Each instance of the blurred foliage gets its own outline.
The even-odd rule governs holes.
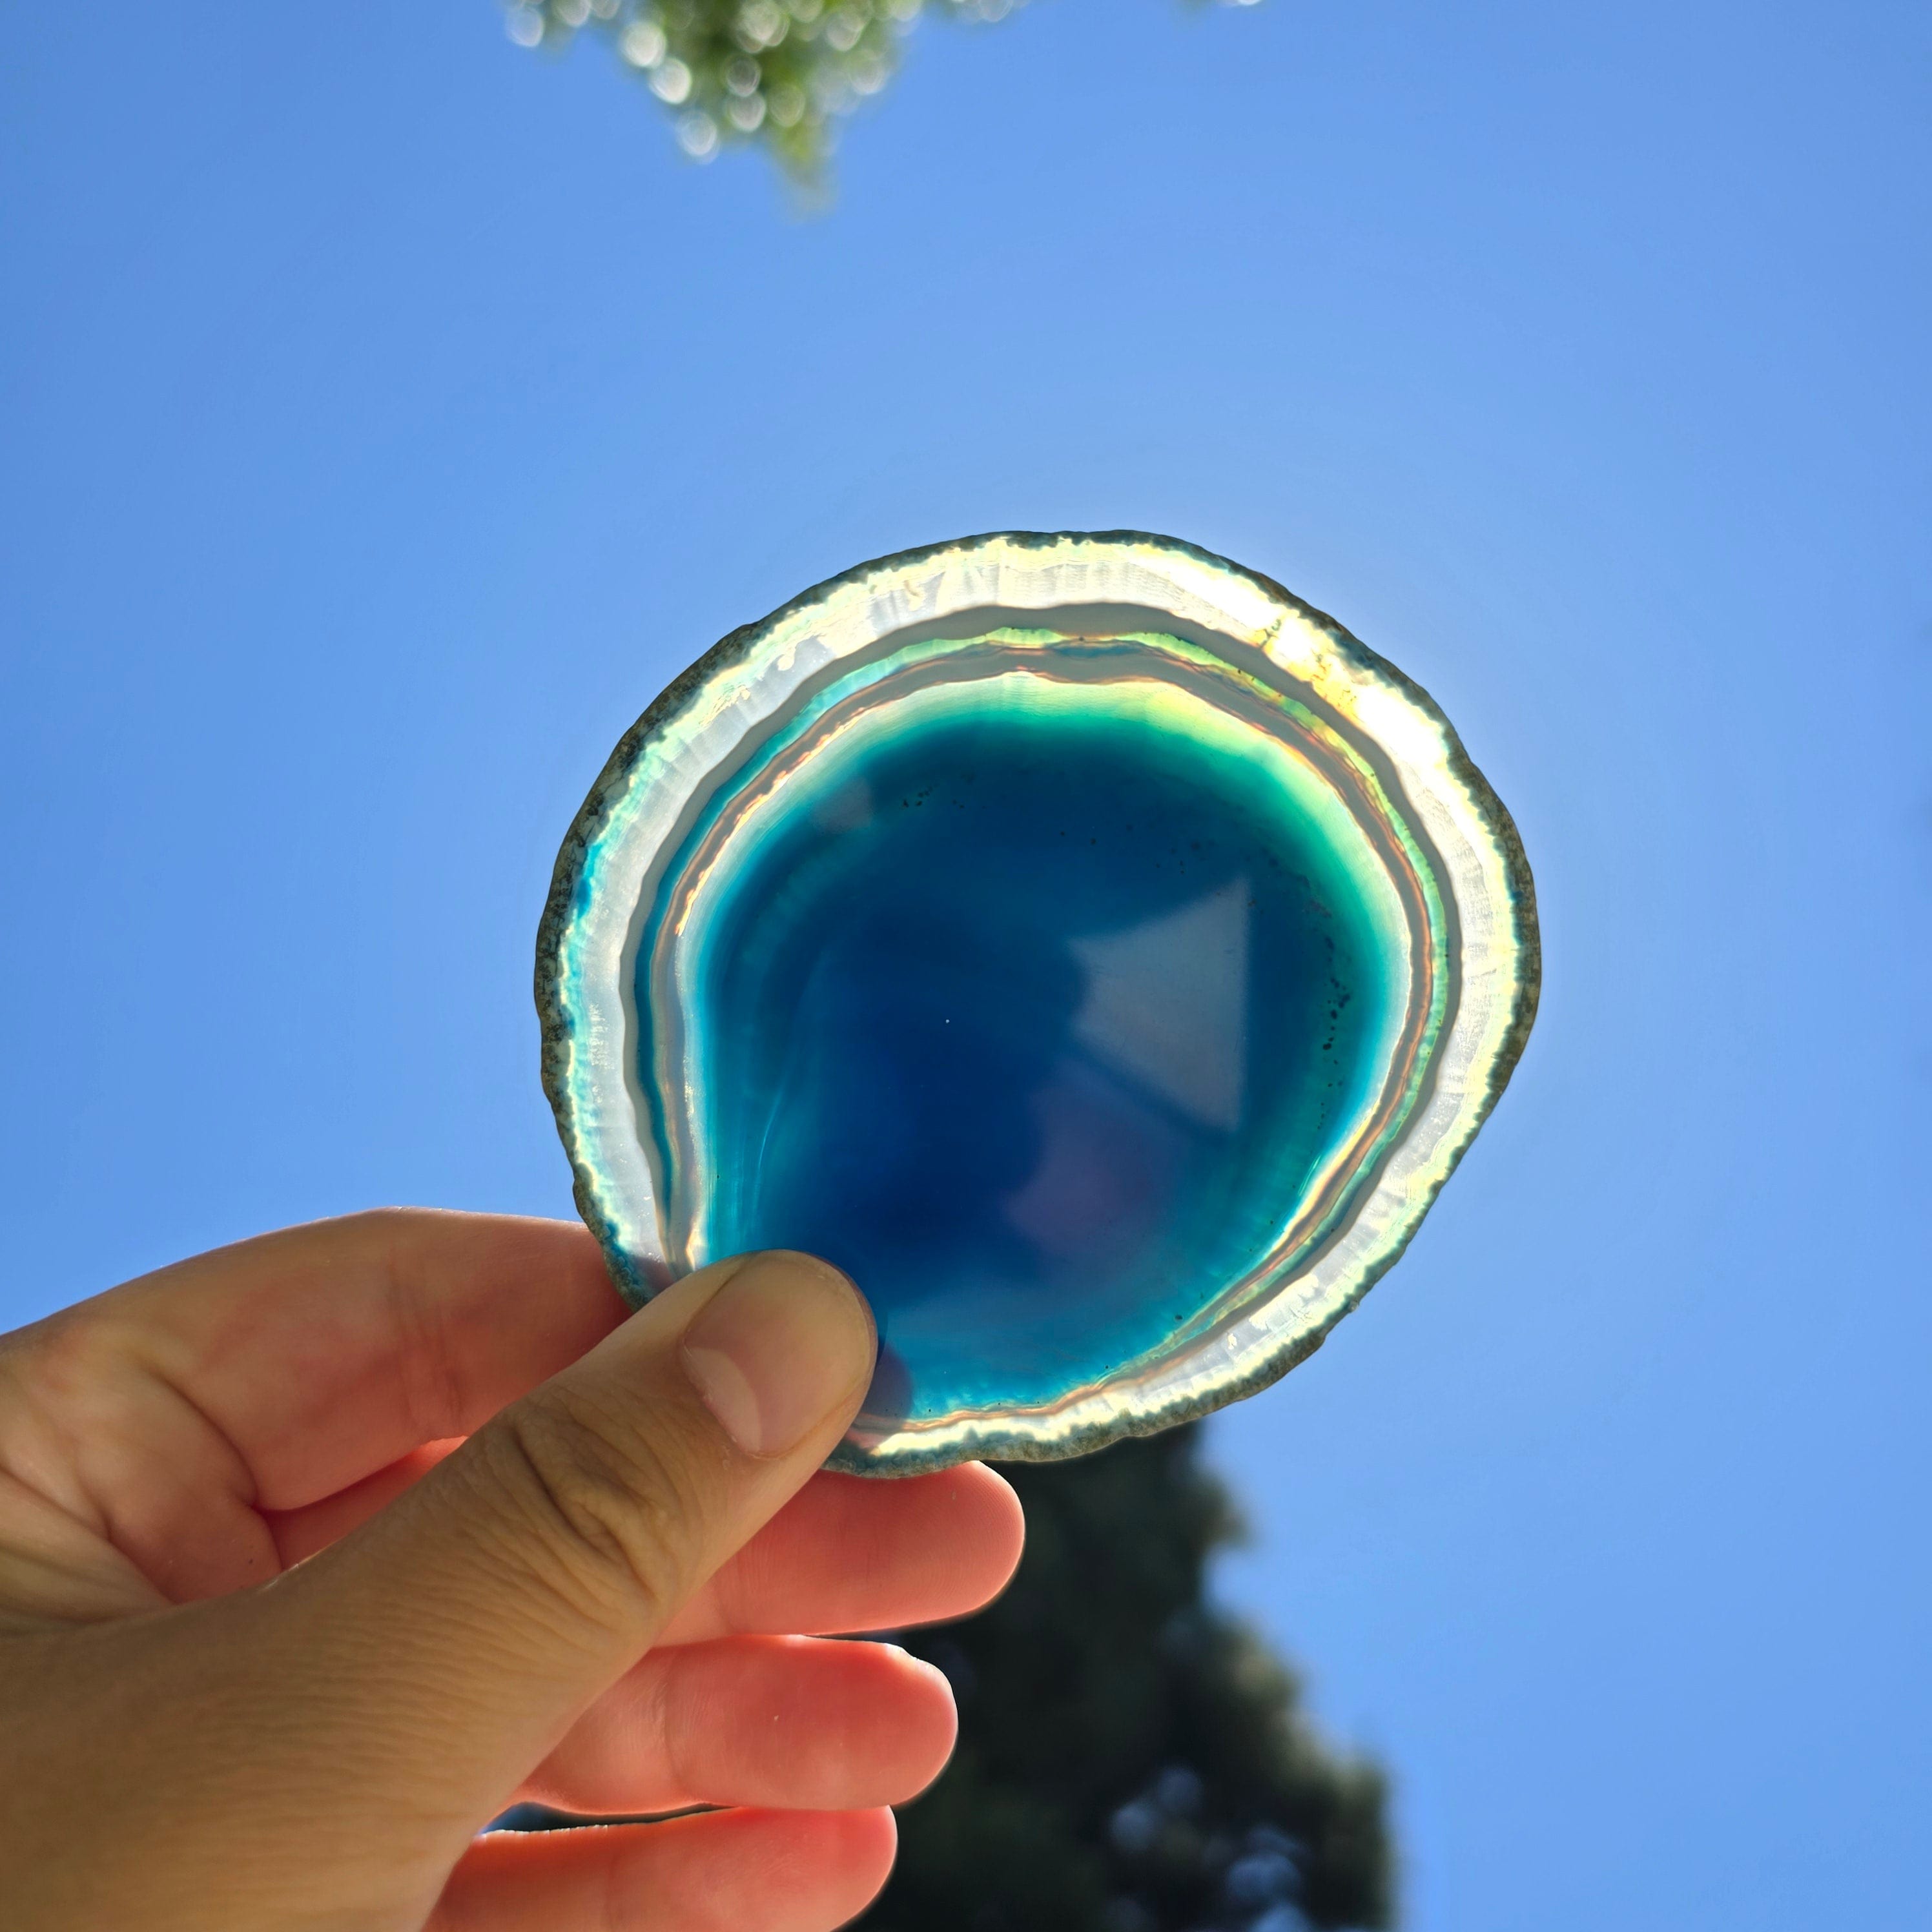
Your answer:
[[[1198,1429],[1189,1427],[1067,1463],[1007,1468],[1028,1513],[1028,1552],[1015,1582],[995,1606],[968,1622],[901,1640],[952,1679],[962,1713],[959,1750],[938,1784],[902,1814],[901,1858],[887,1891],[860,1924],[865,1932],[1306,1932],[1306,1928],[1384,1928],[1392,1923],[1390,1858],[1383,1776],[1371,1764],[1334,1755],[1300,1715],[1297,1681],[1250,1630],[1206,1600],[1207,1561],[1240,1532],[1228,1492],[1198,1460]]]
[[[997,22],[1024,0],[511,0],[506,23],[512,38],[524,46],[560,49],[580,31],[596,30],[609,37],[622,59],[674,116],[677,142],[691,158],[706,161],[731,144],[762,144],[795,180],[808,185],[822,179],[836,120],[885,86],[900,63],[904,34],[926,11],[968,22]]]

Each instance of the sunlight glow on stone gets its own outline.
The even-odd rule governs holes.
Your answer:
[[[1400,1252],[1508,1077],[1533,1013],[1538,966],[1530,878],[1509,820],[1426,697],[1323,616],[1238,567],[1170,540],[1130,535],[977,538],[863,566],[727,640],[673,685],[620,746],[564,844],[538,946],[545,1077],[589,1222],[634,1300],[714,1258],[764,1246],[808,1249],[846,1268],[872,1302],[883,1338],[880,1375],[838,1464],[886,1473],[940,1466],[974,1455],[1059,1456],[1187,1418],[1266,1384],[1309,1352]]]

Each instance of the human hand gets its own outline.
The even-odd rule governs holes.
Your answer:
[[[875,1345],[869,1314],[842,1276],[798,1256],[723,1262],[675,1285],[627,1320],[589,1235],[562,1223],[403,1210],[276,1233],[162,1270],[0,1340],[0,1889],[9,1932],[821,1932],[857,1912],[884,1880],[895,1842],[890,1811],[934,1776],[952,1747],[954,1712],[941,1676],[891,1646],[814,1640],[963,1615],[998,1592],[1016,1562],[1022,1532],[1012,1491],[984,1468],[884,1483],[818,1473],[865,1394]],[[518,1798],[603,1815],[728,1807],[670,1822],[476,1838],[487,1821]]]

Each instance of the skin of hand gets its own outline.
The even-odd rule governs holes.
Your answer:
[[[963,1615],[998,1593],[1018,1560],[1022,1528],[1012,1492],[983,1467],[885,1483],[821,1472],[865,1394],[876,1348],[870,1312],[849,1282],[823,1262],[782,1252],[722,1262],[679,1282],[628,1317],[586,1232],[554,1222],[397,1210],[284,1231],[161,1270],[0,1340],[0,1918],[20,1932],[824,1932],[860,1912],[885,1880],[896,1843],[891,1810],[934,1777],[952,1748],[955,1714],[944,1678],[892,1646],[829,1638]],[[508,1804],[529,1798],[594,1816],[691,1810],[692,1816],[544,1834],[478,1834]]]

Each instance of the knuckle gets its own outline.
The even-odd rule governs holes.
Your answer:
[[[517,1505],[518,1524],[545,1582],[568,1599],[572,1610],[602,1624],[656,1624],[668,1618],[693,1582],[704,1501],[693,1454],[668,1432],[629,1426],[590,1398],[562,1390],[545,1390],[507,1412],[488,1434],[500,1484]]]
[[[109,1324],[85,1307],[63,1312],[0,1341],[0,1405],[7,1411],[7,1436],[16,1450],[29,1439],[70,1469],[84,1448],[91,1462],[98,1460],[106,1445],[120,1444],[130,1431],[130,1407],[138,1398],[141,1381],[129,1374]]]
[[[84,1309],[62,1312],[0,1340],[0,1360],[19,1366],[23,1382],[47,1393],[64,1397],[88,1388],[98,1379],[106,1352],[98,1322]]]

